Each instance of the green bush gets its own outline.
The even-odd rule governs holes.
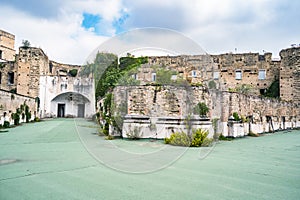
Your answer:
[[[114,138],[115,137],[111,135],[107,135],[105,138],[105,140],[113,140]]]
[[[8,121],[4,121],[3,128],[9,128],[10,126],[10,122]]]
[[[69,70],[69,72],[70,76],[75,77],[76,77],[78,70],[76,69],[73,69]]]
[[[209,146],[209,145],[212,141],[213,140],[209,141],[207,137],[209,133],[207,130],[199,129],[193,129],[192,132],[192,138],[191,145],[189,146],[194,147],[198,147],[203,146],[204,141],[205,143],[205,145],[208,146]]]
[[[40,122],[40,118],[39,117],[35,117],[34,120],[34,122]]]
[[[237,112],[234,112],[233,115],[235,121],[240,121],[241,120]]]
[[[234,138],[229,138],[224,136],[224,135],[221,134],[219,137],[219,140],[230,141]]]
[[[166,138],[165,141],[166,144],[169,144],[177,146],[190,146],[190,139],[186,133],[182,132],[175,132],[170,135],[170,138]]]
[[[17,113],[12,113],[12,118],[14,121],[14,125],[19,125],[20,117],[21,116]]]
[[[202,117],[205,117],[209,111],[209,109],[205,103],[201,102],[200,102],[195,106],[194,110],[194,114],[197,114]]]
[[[213,141],[213,139],[211,138],[207,138],[207,137],[209,133],[207,130],[199,129],[193,129],[192,131],[192,135],[191,137],[186,134],[187,133],[181,132],[176,132],[171,134],[170,137],[171,138],[165,138],[164,140],[165,144],[169,144],[177,146],[183,146],[198,147],[209,146]]]

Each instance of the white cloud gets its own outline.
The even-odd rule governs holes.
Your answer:
[[[30,41],[32,46],[41,47],[49,57],[49,58],[59,62],[75,64],[82,64],[87,57],[97,46],[107,39],[107,37],[99,36],[96,35],[92,32],[84,29],[81,26],[82,17],[80,13],[70,13],[62,12],[59,17],[59,20],[53,19],[38,18],[31,16],[26,13],[15,10],[9,7],[1,7],[0,10],[1,13],[0,20],[5,22],[1,28],[16,35],[16,48],[21,45],[23,39],[26,39]]]
[[[298,33],[300,29],[298,25],[300,2],[290,0],[285,1],[277,0],[250,0],[246,1],[234,0],[185,0],[144,0],[140,1],[134,0],[66,0],[60,1],[56,0],[50,3],[42,3],[45,1],[30,0],[25,2],[35,5],[38,1],[38,6],[27,6],[22,9],[16,0],[5,0],[5,4],[0,7],[1,28],[16,35],[16,47],[20,46],[22,39],[27,39],[35,46],[42,47],[50,58],[59,62],[78,64],[83,63],[88,54],[108,37],[96,35],[94,31],[100,28],[100,33],[114,35],[117,30],[112,23],[117,19],[121,18],[127,12],[129,16],[121,26],[120,30],[129,30],[133,28],[154,27],[170,28],[183,33],[198,42],[209,53],[223,53],[232,51],[236,48],[243,52],[262,52],[262,50],[270,51],[277,54],[280,49],[288,47],[292,43],[300,44]],[[85,30],[81,25],[83,12],[101,16],[101,21],[96,27]],[[49,9],[38,10],[40,7]]]

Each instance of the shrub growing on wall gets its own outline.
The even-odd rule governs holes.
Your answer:
[[[209,112],[209,109],[205,103],[201,102],[197,104],[194,109],[194,114],[197,114],[201,117],[206,117],[208,112]]]
[[[76,77],[78,70],[76,69],[73,69],[69,70],[69,72],[70,76],[75,77]]]

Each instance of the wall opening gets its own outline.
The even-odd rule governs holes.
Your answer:
[[[8,84],[14,84],[14,72],[8,72]]]
[[[57,112],[57,117],[65,117],[65,104],[58,104],[58,105],[57,109],[58,107]]]
[[[78,108],[77,117],[82,118],[84,118],[85,112],[85,104],[78,104]]]

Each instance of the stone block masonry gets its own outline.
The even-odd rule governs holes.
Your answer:
[[[0,124],[3,125],[4,121],[9,121],[11,125],[12,123],[13,125],[12,113],[16,113],[16,109],[21,107],[21,105],[27,104],[25,105],[29,106],[29,110],[31,114],[31,119],[29,119],[29,121],[34,119],[36,115],[37,111],[37,103],[35,99],[27,96],[16,94],[11,93],[3,90],[0,90]],[[21,123],[26,121],[26,119],[22,118],[22,114],[21,113],[20,120]]]

